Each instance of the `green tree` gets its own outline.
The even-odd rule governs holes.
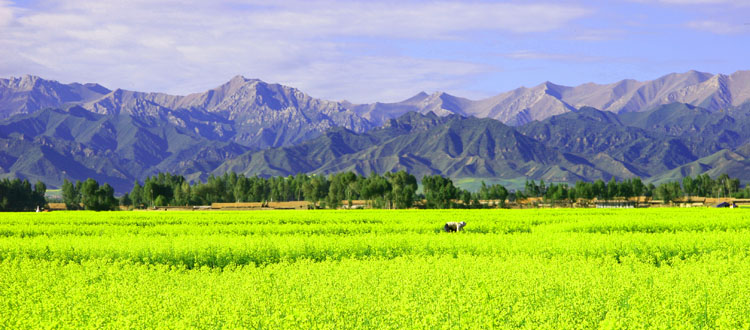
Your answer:
[[[81,183],[79,180],[75,185],[66,179],[64,179],[61,189],[62,189],[62,195],[63,201],[66,206],[66,209],[71,210],[77,210],[81,209],[81,202],[80,189]]]
[[[453,206],[453,202],[452,200],[458,197],[458,189],[453,184],[452,180],[449,178],[445,178],[439,175],[434,175],[432,176],[424,176],[422,180],[423,189],[424,189],[427,208],[449,208]]]
[[[37,182],[33,188],[27,179],[21,180],[17,178],[11,179],[5,178],[0,181],[0,211],[30,211],[34,210],[38,207],[43,207],[47,204],[44,194],[46,191],[46,185],[41,182]]]
[[[633,196],[641,196],[644,194],[645,190],[645,186],[642,181],[641,178],[637,177],[631,180],[631,191]]]
[[[105,182],[103,185],[101,185],[97,191],[97,198],[98,206],[100,211],[109,210],[119,210],[119,201],[115,198],[114,193],[114,188]]]
[[[162,195],[158,195],[155,199],[154,204],[154,206],[167,206],[168,203],[166,197]]]
[[[367,200],[374,207],[380,207],[378,208],[386,207],[391,196],[392,187],[389,181],[384,177],[373,172],[370,176],[364,179],[360,188],[361,196]]]
[[[139,182],[135,181],[132,189],[130,193],[130,198],[132,202],[132,205],[136,208],[141,208],[145,206],[149,203],[145,201],[143,194],[143,189]]]
[[[81,184],[80,192],[81,200],[86,210],[102,211],[109,210],[115,210],[118,208],[119,204],[118,200],[114,197],[114,190],[110,185],[106,183],[100,186],[96,180],[89,178]]]
[[[608,198],[607,195],[607,189],[606,185],[603,180],[599,179],[598,179],[593,183],[592,188],[592,195],[597,198],[600,199],[604,199]]]
[[[493,184],[488,186],[483,180],[481,186],[478,193],[478,198],[485,200],[498,200],[500,206],[504,205],[505,201],[509,194],[507,189],[503,186],[499,184]]]
[[[575,187],[576,197],[580,198],[589,199],[593,199],[595,196],[593,186],[593,184],[583,181],[580,180],[576,182]]]
[[[606,196],[605,198],[609,199],[613,199],[619,196],[618,182],[616,181],[615,177],[612,177],[606,186]]]
[[[85,209],[90,210],[98,210],[99,208],[97,192],[98,192],[99,186],[98,182],[91,178],[89,178],[83,182],[82,182],[80,190],[81,201]]]
[[[411,208],[416,198],[416,193],[418,186],[416,177],[402,170],[395,173],[386,173],[385,177],[387,178],[391,186],[391,193],[394,207],[398,209]]]
[[[34,190],[32,198],[33,208],[36,209],[37,207],[44,208],[47,204],[45,195],[47,187],[43,182],[37,181],[34,186]]]
[[[129,193],[126,192],[126,193],[122,195],[119,199],[119,205],[127,207],[132,206],[132,200],[130,197]]]
[[[324,176],[316,175],[303,185],[303,189],[304,195],[306,200],[312,203],[314,207],[318,208],[318,202],[326,196],[328,192],[329,184],[328,180]]]
[[[683,195],[682,190],[679,182],[670,182],[662,184],[656,187],[655,195],[657,199],[661,199],[666,203],[670,202]]]

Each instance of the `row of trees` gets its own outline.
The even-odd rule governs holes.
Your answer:
[[[666,201],[670,201],[679,198],[688,198],[693,196],[708,197],[721,197],[750,198],[750,185],[746,185],[744,189],[740,189],[740,183],[739,179],[732,179],[726,174],[719,175],[716,180],[705,174],[693,178],[689,176],[683,178],[681,183],[676,181],[665,183],[657,187],[654,195],[658,198]]]
[[[78,181],[74,184],[65,179],[61,188],[63,202],[68,210],[77,210],[82,209],[99,211],[112,210],[118,210],[120,202],[114,197],[114,190],[109,184],[105,183],[100,186],[96,180],[90,178],[82,182]]]
[[[182,176],[164,173],[149,177],[142,184],[136,180],[131,191],[117,200],[114,195],[114,189],[106,183],[101,185],[94,179],[73,183],[65,179],[62,188],[62,199],[68,209],[115,210],[121,205],[143,208],[154,206],[205,205],[217,202],[258,202],[307,201],[315,208],[338,208],[343,203],[351,206],[353,200],[365,200],[371,208],[410,208],[419,200],[425,200],[424,208],[484,207],[479,200],[495,200],[499,207],[507,200],[541,197],[549,201],[585,199],[611,199],[645,196],[667,201],[692,196],[750,198],[750,184],[741,190],[739,181],[724,174],[714,180],[706,174],[658,185],[644,184],[640,178],[617,181],[613,178],[608,183],[601,180],[590,182],[579,181],[571,186],[567,184],[526,181],[524,189],[512,193],[500,184],[487,185],[483,181],[478,191],[472,192],[456,187],[451,179],[436,175],[422,177],[422,193],[417,193],[418,187],[416,177],[404,171],[380,175],[374,173],[366,177],[348,171],[327,176],[299,174],[295,176],[262,178],[257,176],[247,177],[233,173],[209,177],[206,182],[191,183]],[[0,211],[26,211],[45,206],[46,184],[38,182],[32,187],[28,180],[4,179],[0,182]]]
[[[38,181],[33,187],[27,179],[21,180],[17,178],[11,180],[7,178],[0,180],[0,211],[30,211],[39,208],[44,208],[47,203],[45,198],[46,186],[43,182]]]
[[[512,194],[503,186],[498,184],[488,185],[482,182],[478,191],[472,192],[456,187],[451,179],[436,175],[423,177],[421,181],[423,189],[422,194],[417,194],[417,178],[404,171],[381,175],[374,173],[366,177],[348,171],[327,176],[299,174],[295,176],[262,178],[257,176],[247,177],[233,173],[209,177],[205,183],[190,184],[184,177],[165,173],[147,178],[142,185],[136,181],[131,192],[123,197],[123,205],[132,205],[140,208],[152,206],[183,205],[205,205],[217,202],[251,202],[308,201],[315,207],[339,208],[343,201],[366,200],[369,207],[378,208],[410,208],[416,200],[424,200],[426,208],[482,207],[480,200],[494,200],[501,206],[507,200],[524,199],[530,197],[541,197],[549,201],[557,201],[583,199],[612,199],[645,196],[668,201],[687,196],[722,197],[750,197],[750,186],[741,191],[739,179],[730,179],[726,173],[713,180],[706,174],[693,178],[689,176],[682,180],[656,185],[643,183],[640,177],[618,181],[613,178],[608,182],[597,180],[593,182],[578,181],[572,187],[565,183],[546,183],[526,180],[523,190],[516,191]]]
[[[607,183],[600,179],[593,182],[578,181],[571,187],[564,183],[554,183],[546,184],[542,179],[538,184],[534,181],[526,181],[524,191],[516,191],[516,198],[521,199],[528,197],[542,197],[548,200],[554,201],[563,200],[574,200],[579,198],[588,199],[596,198],[601,199],[626,198],[638,196],[644,196],[651,197],[656,188],[653,184],[645,185],[640,178],[627,179],[617,182],[614,177]]]
[[[657,186],[653,184],[644,184],[640,178],[627,179],[619,182],[612,178],[607,184],[602,180],[597,180],[593,182],[578,181],[571,187],[564,183],[546,185],[542,179],[538,184],[534,181],[526,181],[524,191],[516,191],[515,198],[522,199],[528,197],[542,197],[547,200],[551,201],[583,199],[604,199],[627,198],[639,196],[651,197],[668,202],[679,198],[700,197],[721,197],[750,198],[750,185],[746,185],[745,189],[741,189],[739,179],[732,179],[726,174],[720,175],[716,180],[705,174],[694,177],[688,176],[679,181],[673,181],[661,184]]]
[[[353,200],[366,200],[371,207],[382,208],[411,208],[417,198],[417,179],[412,175],[403,171],[383,175],[373,174],[365,177],[348,171],[327,176],[299,174],[295,176],[263,178],[258,176],[248,177],[234,173],[227,173],[221,176],[212,176],[204,183],[189,184],[185,177],[163,173],[148,178],[142,183],[135,181],[132,191],[121,198],[122,204],[140,208],[154,206],[179,205],[205,205],[218,202],[256,202],[309,201],[313,207],[338,208],[344,200],[351,206]],[[459,190],[447,179],[452,190]]]
[[[374,173],[369,176],[364,176],[349,172],[343,172],[326,176],[299,174],[295,176],[262,178],[257,176],[249,177],[230,172],[220,176],[212,176],[204,183],[195,183],[191,185],[184,177],[167,173],[162,173],[146,178],[142,184],[136,180],[132,190],[121,198],[121,204],[141,208],[157,206],[206,205],[213,203],[240,202],[261,202],[308,201],[314,208],[339,208],[343,202],[351,206],[353,200],[365,200],[370,207],[379,208],[399,209],[412,207],[417,200],[426,200],[426,208],[480,207],[479,199],[491,199],[504,201],[508,195],[508,190],[500,185],[487,185],[483,182],[479,191],[473,193],[456,187],[450,179],[438,175],[422,177],[424,194],[417,194],[418,184],[416,177],[404,171],[381,174]]]

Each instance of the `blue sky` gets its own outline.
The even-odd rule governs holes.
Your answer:
[[[421,92],[443,91],[474,99],[486,97],[522,86],[533,86],[548,80],[565,86],[589,82],[608,83],[627,78],[649,80],[670,73],[692,70],[725,74],[750,68],[750,0],[496,1],[240,1],[146,0],[120,1],[110,0],[14,1],[0,0],[0,77],[33,74],[63,82],[98,82],[108,87],[185,94],[213,88],[238,74],[295,87],[315,97],[356,102],[397,101]]]

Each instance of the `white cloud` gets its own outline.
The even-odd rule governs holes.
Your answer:
[[[574,5],[511,3],[429,1],[386,2],[334,0],[319,2],[293,0],[275,3],[264,1],[158,1],[140,0],[58,1],[44,0],[24,7],[0,0],[0,76],[17,75],[29,73],[63,81],[100,82],[109,87],[177,93],[200,91],[217,85],[237,74],[260,78],[271,82],[284,82],[320,97],[365,101],[397,99],[414,91],[451,88],[491,68],[468,62],[401,54],[397,48],[388,46],[388,40],[435,42],[472,38],[477,33],[525,34],[552,31],[589,14],[590,10]]]
[[[10,24],[14,17],[14,9],[8,1],[6,1],[0,0],[0,27],[10,25]]]
[[[688,22],[687,25],[690,28],[697,30],[709,32],[717,34],[731,34],[746,33],[750,32],[750,26],[743,24],[735,24],[727,22],[719,21],[705,20],[700,21],[696,21]]]
[[[566,62],[596,62],[608,60],[612,60],[613,59],[598,56],[594,56],[577,54],[570,54],[552,53],[524,50],[502,54],[500,55],[506,58],[521,60],[548,60]]]
[[[524,4],[469,2],[345,2],[329,1],[323,5],[319,2],[296,2],[293,6],[283,5],[261,13],[255,17],[266,27],[284,29],[297,29],[302,27],[301,31],[340,35],[364,35],[394,37],[425,38],[433,38],[463,31],[480,30],[499,30],[519,33],[549,31],[560,27],[571,20],[587,15],[589,10],[574,6],[551,4]]]
[[[281,82],[293,86],[307,86],[312,91],[320,88],[355,100],[372,99],[372,92],[377,94],[381,97],[372,100],[381,101],[385,100],[398,101],[405,97],[404,92],[408,96],[422,90],[431,91],[441,90],[446,91],[454,91],[459,90],[468,83],[469,78],[495,69],[485,66],[467,62],[456,61],[416,59],[411,57],[360,57],[352,60],[338,62],[324,61],[315,61],[299,67],[288,73],[286,77],[282,77]],[[345,82],[365,88],[352,91],[347,85],[340,82]],[[315,77],[326,77],[322,81]]]
[[[577,29],[572,32],[568,37],[569,40],[584,41],[604,41],[618,39],[622,38],[626,35],[626,31],[621,29]]]

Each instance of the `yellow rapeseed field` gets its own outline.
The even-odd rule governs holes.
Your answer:
[[[750,210],[744,209],[658,209],[420,210],[161,212],[104,212],[0,213],[0,328],[16,329],[39,328],[127,328],[404,329],[569,329],[641,329],[693,329],[697,328],[750,329]],[[464,233],[446,233],[441,230],[446,221],[467,221]]]

